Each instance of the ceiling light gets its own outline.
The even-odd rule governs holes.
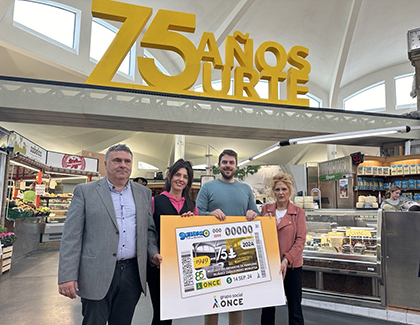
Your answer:
[[[253,156],[251,156],[251,160],[255,160],[260,158],[280,148],[279,142],[261,151]]]
[[[11,166],[12,165],[15,165],[23,167],[34,171],[39,172],[40,170],[26,165],[15,161],[10,161]]]
[[[55,180],[69,180],[82,179],[86,180],[87,178],[87,176],[70,176],[68,177],[56,177],[52,178],[54,177],[49,178],[50,181],[50,179]]]
[[[252,160],[248,158],[246,159],[245,159],[239,162],[238,163],[237,165],[238,167],[246,164],[250,162]]]
[[[198,164],[200,165],[195,165],[192,167],[194,171],[195,170],[205,170],[208,165],[206,164]]]
[[[281,141],[279,146],[285,146],[299,144],[304,144],[325,142],[343,140],[348,139],[352,139],[366,137],[371,137],[399,133],[407,133],[413,129],[417,129],[417,127],[403,126],[395,127],[378,129],[357,131],[342,133],[332,134],[317,136],[291,139],[286,141]]]
[[[400,126],[398,127],[385,128],[379,129],[365,130],[342,133],[332,134],[317,136],[301,138],[297,138],[278,142],[271,146],[265,149],[250,157],[239,162],[238,165],[239,166],[249,163],[250,161],[258,159],[282,147],[291,145],[300,144],[304,144],[326,142],[366,137],[370,136],[371,137],[399,133],[407,133],[413,130],[419,130],[420,126],[416,126],[412,127],[408,126]]]

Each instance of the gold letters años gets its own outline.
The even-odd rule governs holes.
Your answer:
[[[298,96],[308,93],[308,87],[304,86],[309,80],[310,64],[306,60],[309,50],[302,46],[293,46],[287,53],[283,46],[273,41],[266,41],[259,45],[254,54],[253,39],[246,34],[237,31],[225,38],[225,59],[223,63],[214,34],[209,32],[203,32],[198,48],[186,37],[179,32],[194,33],[196,27],[194,14],[164,10],[158,11],[140,42],[141,47],[171,51],[175,52],[184,60],[185,69],[177,75],[167,75],[158,70],[153,58],[137,57],[138,70],[147,85],[116,82],[112,80],[122,62],[142,31],[152,15],[152,8],[109,0],[92,0],[92,13],[94,17],[122,22],[122,25],[109,47],[88,78],[86,83],[91,84],[188,95],[243,100],[292,105],[309,106],[309,100]],[[268,87],[268,98],[261,98],[254,87],[261,80],[266,80]],[[212,86],[212,73],[217,71],[221,78],[221,89],[216,90]],[[195,83],[201,72],[203,92],[196,92],[190,89]],[[286,81],[287,99],[280,99],[279,84]],[[275,65],[269,64],[266,60],[266,53],[275,59]],[[233,90],[230,90],[233,77]]]

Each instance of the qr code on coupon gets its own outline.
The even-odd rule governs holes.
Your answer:
[[[193,272],[192,263],[192,259],[189,253],[190,252],[183,252],[181,256],[182,268],[183,279],[184,289],[185,292],[193,291],[194,289]]]

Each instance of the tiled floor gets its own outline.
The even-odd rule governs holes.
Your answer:
[[[318,308],[328,310],[349,314],[362,316],[376,319],[381,320],[387,320],[391,322],[395,322],[405,324],[411,324],[415,325],[420,324],[420,314],[415,313],[373,308],[360,307],[336,303],[317,301],[315,300],[303,299],[303,305],[310,307]]]
[[[73,300],[60,296],[57,290],[58,245],[41,245],[40,249],[29,256],[17,262],[13,262],[11,270],[0,276],[0,324],[27,325],[72,325],[81,323],[81,306],[80,299]],[[331,303],[327,303],[304,299],[304,308],[305,324],[310,325],[320,324],[325,325],[356,325],[368,325],[397,324],[391,321],[413,324],[420,324],[420,321],[411,314],[401,313],[388,310],[377,310]],[[142,297],[135,313],[133,324],[140,325],[150,325],[152,313],[149,297]],[[244,325],[259,325],[260,310],[244,311]],[[203,316],[193,318],[174,320],[173,325],[190,325],[203,324]],[[287,324],[287,311],[285,307],[277,307],[277,315],[276,324]],[[227,324],[227,314],[222,314],[219,321],[220,324]]]

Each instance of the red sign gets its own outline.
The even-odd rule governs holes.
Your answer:
[[[81,156],[73,155],[69,155],[65,154],[62,159],[62,167],[67,168],[79,170],[85,170],[86,164],[85,158]]]

